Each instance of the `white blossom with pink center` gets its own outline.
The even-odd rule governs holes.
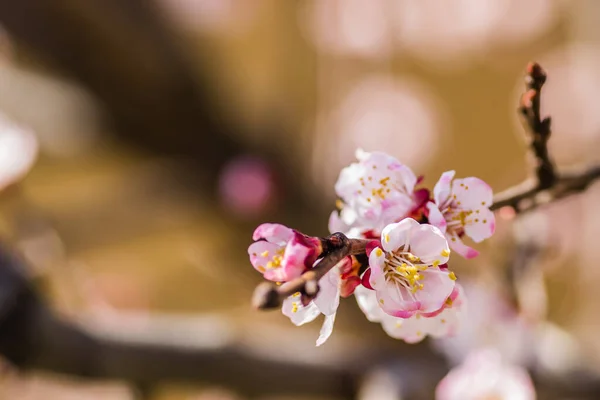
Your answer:
[[[431,202],[427,204],[429,223],[437,227],[444,232],[451,248],[459,254],[468,259],[475,257],[480,253],[463,243],[462,238],[465,235],[471,238],[474,242],[478,243],[492,236],[495,230],[495,216],[489,208],[493,201],[493,192],[490,186],[480,179],[473,177],[461,179],[453,179],[456,171],[448,171],[443,173],[434,188],[434,199],[435,203]]]
[[[501,354],[496,349],[483,349],[469,355],[465,362],[452,370],[441,380],[436,389],[436,400],[533,400],[537,397],[530,377],[526,370],[518,366],[509,364],[502,360]]]
[[[387,225],[400,219],[408,214],[414,206],[413,194],[417,179],[411,169],[393,157],[382,152],[365,152],[359,149],[355,152],[358,161],[343,169],[335,185],[335,190],[341,201],[339,219],[347,228],[343,231],[353,228],[372,230],[379,232]]]
[[[438,267],[448,262],[450,251],[447,242],[442,232],[436,227],[426,224],[420,224],[412,218],[406,218],[400,222],[388,225],[383,230],[381,238],[381,244],[383,248],[377,247],[371,252],[369,257],[370,273],[369,284],[375,290],[377,300],[383,311],[392,316],[403,318],[409,318],[418,313],[431,313],[441,309],[454,289],[456,277],[452,272]]]
[[[257,227],[253,235],[254,242],[249,246],[248,251],[252,266],[264,275],[265,279],[278,282],[288,281],[299,276],[308,269],[312,267],[317,258],[322,252],[321,242],[318,238],[308,237],[294,230],[279,224],[266,223]]]
[[[427,336],[431,336],[437,338],[452,336],[459,330],[466,306],[466,299],[462,290],[461,286],[457,284],[453,292],[444,305],[441,310],[428,314],[417,313],[409,318],[401,318],[392,316],[384,312],[379,305],[375,292],[361,285],[355,289],[355,295],[359,306],[366,316],[369,321],[381,323],[384,330],[388,335],[394,338],[403,340],[408,343],[417,343],[423,340]]]
[[[340,301],[341,285],[342,284],[339,264],[322,277],[319,283],[319,292],[315,299],[305,306],[302,304],[300,292],[298,292],[284,300],[282,307],[282,313],[290,318],[291,322],[298,326],[311,322],[316,319],[322,313],[325,317],[319,336],[316,342],[317,347],[321,345],[332,335],[337,310]],[[348,262],[346,259],[341,262]]]

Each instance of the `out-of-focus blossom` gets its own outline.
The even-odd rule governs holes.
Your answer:
[[[519,42],[525,42],[540,34],[550,26],[556,16],[554,0],[536,0],[525,3],[517,0],[458,0],[439,2],[432,0],[415,1],[409,0],[392,2],[397,40],[401,49],[414,55],[425,61],[433,62],[437,68],[463,67],[476,58],[482,58],[492,47]],[[523,6],[531,10],[530,12],[524,11]]]
[[[479,400],[483,399],[506,400],[534,400],[536,396],[533,384],[526,370],[520,367],[506,363],[499,352],[493,349],[483,349],[471,354],[463,364],[453,369],[441,380],[436,389],[436,400]]]
[[[440,178],[434,188],[434,201],[427,205],[429,222],[444,232],[452,249],[466,258],[474,258],[480,253],[464,244],[461,238],[465,235],[478,243],[492,236],[495,230],[495,216],[489,208],[493,201],[493,192],[490,186],[480,179],[473,177],[453,180],[455,171],[446,171]]]
[[[248,251],[251,263],[255,269],[262,273],[267,280],[282,282],[288,281],[299,276],[308,269],[312,267],[317,258],[322,252],[322,247],[320,239],[313,237],[309,237],[282,225],[266,223],[256,228],[253,235],[254,243],[249,246]]]
[[[219,179],[219,188],[221,199],[225,207],[231,212],[238,216],[254,218],[262,212],[273,205],[275,198],[275,185],[271,168],[263,161],[259,159],[248,157],[242,157],[233,160],[224,168]]]
[[[380,322],[384,330],[388,335],[394,338],[403,340],[408,343],[416,343],[421,341],[427,336],[431,336],[435,338],[440,338],[454,335],[460,330],[461,321],[464,316],[466,301],[462,288],[457,284],[451,295],[441,309],[433,313],[417,313],[408,318],[401,318],[392,316],[384,312],[378,303],[375,292],[362,286],[356,287],[355,294],[359,306],[370,322]]]
[[[4,116],[0,114],[0,191],[23,178],[30,170],[37,157],[38,151],[38,141],[34,134],[10,121]]]
[[[357,148],[362,148],[367,151],[386,149],[394,149],[403,163],[416,170],[424,167],[436,157],[438,150],[442,148],[447,139],[451,122],[447,117],[445,104],[438,99],[434,89],[415,79],[401,79],[386,75],[371,75],[353,85],[334,111],[326,117],[323,129],[327,131],[319,140],[317,150],[322,154],[318,156],[327,159],[327,165],[318,165],[319,180],[323,180],[323,174],[329,172],[333,162],[337,161],[339,166],[344,166],[351,160]],[[325,91],[340,90],[335,87],[323,87]],[[332,155],[332,149],[337,153]]]
[[[417,179],[412,170],[393,157],[382,152],[375,152],[369,153],[357,149],[356,156],[359,162],[352,164],[342,170],[334,189],[342,202],[341,206],[342,212],[340,216],[341,223],[333,217],[333,225],[342,228],[344,224],[351,228],[357,227],[379,232],[388,224],[396,221],[408,214],[415,205],[413,193]]]
[[[436,348],[444,353],[451,363],[456,364],[462,363],[468,354],[479,348],[490,347],[498,348],[508,362],[525,365],[532,361],[535,341],[535,325],[520,317],[496,288],[486,285],[462,282],[466,296],[469,300],[468,318],[462,319],[461,328],[455,335],[437,340],[433,343]]]
[[[368,283],[375,292],[380,307],[388,314],[397,317],[408,318],[418,313],[431,313],[441,309],[454,289],[456,276],[445,268],[439,268],[449,260],[450,251],[447,242],[442,232],[437,228],[431,225],[421,224],[409,217],[400,222],[388,225],[384,228],[381,238],[381,245],[384,249],[377,247],[369,254],[369,270],[370,276]]]
[[[308,26],[308,34],[318,47],[320,51],[342,55],[360,56],[370,58],[388,57],[393,47],[393,41],[392,20],[389,14],[389,0],[371,0],[368,5],[359,0],[336,0],[320,1],[316,0],[309,3],[305,13],[306,20],[300,22]]]
[[[342,269],[347,269],[347,264],[352,262],[349,258],[345,258],[320,279],[319,284],[319,291],[315,299],[304,305],[299,292],[285,299],[282,308],[282,312],[297,326],[313,321],[322,313],[325,317],[316,345],[320,346],[329,338],[333,331],[336,314],[339,305],[342,286]]]
[[[190,31],[207,33],[236,34],[243,32],[250,27],[252,21],[254,21],[262,3],[260,0],[255,0],[251,1],[247,0],[242,1],[236,0],[157,0],[159,4],[178,25]]]

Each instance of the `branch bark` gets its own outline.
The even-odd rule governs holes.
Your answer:
[[[255,308],[262,309],[271,309],[280,307],[286,298],[298,292],[309,298],[314,298],[318,291],[318,281],[328,272],[346,257],[352,255],[363,254],[366,250],[366,246],[371,240],[355,239],[349,239],[343,234],[338,232],[323,240],[326,245],[327,253],[316,266],[295,279],[278,286],[271,282],[264,282],[257,287],[254,293],[252,303]]]
[[[318,395],[351,399],[356,388],[356,381],[362,373],[359,369],[359,359],[332,363],[316,358],[311,362],[298,360],[294,357],[276,357],[270,353],[272,349],[262,349],[258,346],[226,338],[222,331],[212,329],[213,333],[187,328],[171,323],[163,329],[168,340],[152,340],[156,335],[156,329],[146,329],[136,335],[120,323],[113,330],[104,324],[102,329],[90,328],[86,329],[62,319],[46,306],[36,294],[31,282],[25,275],[22,261],[3,245],[0,249],[0,353],[19,369],[38,369],[88,378],[125,380],[141,387],[152,387],[165,381],[204,383],[208,385],[223,386],[247,396],[263,396],[283,394]],[[342,360],[345,356],[365,359],[365,355],[351,354],[337,354]]]
[[[517,213],[524,213],[543,205],[586,190],[596,179],[600,178],[600,166],[596,165],[588,168],[579,168],[561,173],[557,172],[554,163],[551,159],[547,145],[551,134],[551,117],[542,118],[540,113],[541,97],[541,90],[548,76],[538,63],[530,63],[527,68],[527,74],[525,78],[526,91],[520,99],[519,111],[523,117],[530,144],[532,162],[534,166],[533,177],[518,185],[497,194],[490,209],[495,210],[505,207],[510,207]]]

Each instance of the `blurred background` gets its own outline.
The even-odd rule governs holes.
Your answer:
[[[92,380],[35,371],[23,373],[6,364],[0,376],[1,399],[154,399],[158,400],[301,399],[431,399],[437,381],[477,343],[500,347],[511,360],[532,369],[541,398],[598,398],[600,363],[600,269],[597,273],[600,187],[515,220],[501,214],[497,235],[482,246],[482,257],[455,265],[476,309],[466,335],[446,342],[407,345],[386,336],[379,325],[367,322],[352,298],[342,302],[333,337],[321,348],[313,348],[320,323],[297,328],[278,312],[261,313],[250,309],[250,296],[261,277],[249,264],[246,251],[254,226],[265,221],[282,223],[314,235],[327,235],[327,219],[336,202],[333,185],[341,168],[353,160],[355,148],[387,151],[425,177],[425,185],[432,186],[444,170],[455,169],[458,176],[478,176],[500,191],[525,179],[528,173],[524,135],[516,110],[527,61],[538,60],[550,75],[542,97],[542,112],[553,116],[552,152],[559,167],[600,162],[600,115],[596,98],[600,87],[600,3],[593,0],[324,0],[302,1],[254,0],[55,0],[51,2],[0,0],[0,129],[31,132],[40,150],[16,150],[0,137],[6,158],[34,164],[25,178],[0,193],[0,232],[28,260],[28,273],[45,300],[58,314],[97,331],[131,340],[172,343],[197,348],[234,344],[260,362],[280,362],[283,370],[301,365],[327,378],[314,393],[271,391],[267,372],[249,393],[237,389],[241,374],[226,375],[216,384],[199,379],[158,381],[151,385],[119,380]],[[516,284],[520,312],[513,311],[503,283],[506,269],[521,261],[526,267]],[[349,353],[355,356],[349,381],[337,379],[349,363]],[[289,373],[290,386],[315,377]]]

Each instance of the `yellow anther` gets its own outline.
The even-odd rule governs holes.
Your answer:
[[[441,323],[444,324],[446,323],[446,320],[445,319],[441,319]]]
[[[486,202],[484,201],[482,201],[481,204],[483,206],[485,206]]]
[[[292,305],[292,312],[295,313],[298,311],[298,306],[297,302],[293,302]]]
[[[420,337],[421,335],[422,337],[422,332],[420,331],[418,331],[417,330],[416,335]]]
[[[338,209],[342,209],[344,206],[344,204],[342,200],[338,199],[337,199],[335,203],[335,204]]]
[[[440,253],[442,257],[448,257],[450,255],[450,251],[447,249],[445,249]]]
[[[384,305],[382,304],[384,304],[384,300],[382,299],[379,300],[380,304]]]
[[[448,276],[449,276],[450,279],[454,281],[458,279],[457,278],[454,272],[450,272]]]
[[[261,253],[262,258],[263,257],[267,257],[269,255],[269,251],[267,250],[265,250],[265,251]]]
[[[263,273],[267,270],[263,267],[265,266],[258,265],[260,266],[257,266],[257,268],[259,271],[259,272]]]
[[[420,290],[424,289],[424,284],[419,284],[419,289],[422,289]]]
[[[432,263],[433,268],[434,267],[438,267],[440,265],[440,261],[436,260]]]
[[[487,220],[484,219],[482,222],[485,224],[486,222],[487,224]]]
[[[379,248],[376,248],[375,251],[376,256],[380,257],[381,256],[383,255],[383,251]]]
[[[386,177],[382,179],[379,182],[381,185],[386,186],[388,181],[389,181],[390,177]]]
[[[297,292],[293,294],[292,297],[298,297],[302,294],[299,292]]]
[[[390,238],[389,234],[385,234],[384,237],[385,242],[388,243],[389,243],[390,239]]]
[[[417,319],[417,320],[421,318],[421,315],[419,314],[417,314],[415,318]]]
[[[402,326],[402,322],[396,322],[395,326],[398,328],[400,328]]]

